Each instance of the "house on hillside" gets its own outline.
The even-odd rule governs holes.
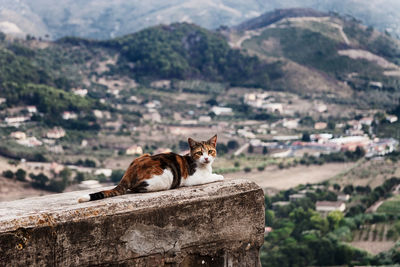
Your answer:
[[[132,146],[126,149],[126,155],[141,155],[143,154],[143,150],[141,146],[135,145]]]
[[[15,131],[17,132],[12,132],[10,135],[10,137],[20,140],[26,139],[26,137],[27,137],[25,132],[19,131]]]
[[[349,120],[351,121],[347,121],[346,123],[351,129],[356,130],[360,130],[362,129],[362,125],[359,121],[355,120]]]
[[[16,117],[6,117],[5,119],[5,123],[9,125],[19,124],[23,122],[29,121],[30,119],[30,117],[24,116],[18,116]]]
[[[0,98],[0,105],[6,102],[7,101],[6,98]]]
[[[64,129],[60,127],[56,127],[46,133],[46,137],[52,139],[59,139],[65,136],[66,133]]]
[[[344,202],[338,201],[317,201],[316,204],[316,211],[321,212],[326,212],[339,211],[344,212],[346,208],[346,206]]]
[[[314,129],[319,130],[326,129],[327,127],[327,123],[325,122],[316,122],[314,125]]]
[[[375,139],[373,143],[371,143],[367,152],[367,157],[376,156],[376,155],[381,156],[388,154],[396,150],[397,148],[399,143],[396,139],[392,138],[387,138],[389,139]]]
[[[94,173],[96,175],[104,175],[106,177],[110,177],[112,173],[112,169],[109,169],[104,168],[100,169],[96,169]]]
[[[318,104],[315,106],[315,110],[320,113],[322,113],[326,111],[327,111],[327,106],[324,104]]]
[[[103,118],[103,112],[100,110],[95,109],[94,111],[93,109],[93,114],[96,118],[101,119]]]
[[[277,113],[282,114],[283,112],[283,104],[281,103],[270,103],[262,105],[262,108],[266,109],[268,111],[273,113]]]
[[[328,143],[336,145],[341,147],[341,150],[355,151],[357,147],[361,147],[365,150],[367,151],[368,147],[371,143],[372,142],[369,138],[368,136],[348,136],[344,137],[336,138],[328,140]]]
[[[386,121],[390,122],[388,123],[393,123],[397,121],[398,121],[398,117],[395,115],[387,115],[386,117]]]
[[[77,88],[79,89],[74,89],[72,90],[73,94],[83,97],[85,97],[87,95],[88,91],[89,90],[85,89]]]
[[[38,112],[36,106],[27,106],[26,109],[29,113],[37,113]]]
[[[156,88],[160,88],[167,89],[171,87],[171,81],[169,80],[157,80],[159,81],[154,81],[150,83],[150,86]]]
[[[327,133],[321,133],[319,134],[311,134],[310,137],[311,141],[317,142],[321,144],[325,143],[329,140],[333,138],[333,134]]]
[[[15,141],[21,145],[28,147],[33,147],[42,146],[40,145],[44,144],[35,137],[29,137],[29,138],[17,140],[18,141]]]
[[[62,115],[62,118],[65,120],[73,119],[77,119],[77,117],[78,117],[76,113],[71,111],[64,111]]]
[[[204,115],[199,117],[199,122],[211,122],[212,120],[213,119],[209,116]]]
[[[360,125],[366,125],[371,126],[374,120],[373,117],[364,117],[358,121],[362,124]]]
[[[339,194],[337,197],[337,199],[338,201],[345,202],[349,201],[350,197],[350,195],[348,194]]]
[[[289,129],[295,129],[297,128],[299,123],[299,119],[283,119],[283,121],[282,126]]]
[[[232,108],[226,107],[213,106],[211,110],[211,112],[215,113],[217,115],[231,115],[232,113]]]
[[[299,194],[295,194],[289,195],[289,201],[293,202],[296,201],[301,200],[299,199],[303,199],[307,196],[304,194],[303,194],[297,193]]]

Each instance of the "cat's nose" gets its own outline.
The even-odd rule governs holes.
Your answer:
[[[204,158],[205,161],[208,162],[208,158]]]

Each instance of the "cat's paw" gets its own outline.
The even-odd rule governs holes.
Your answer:
[[[224,180],[224,177],[222,175],[214,174],[215,181],[220,181]]]

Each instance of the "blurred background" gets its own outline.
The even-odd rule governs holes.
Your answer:
[[[117,183],[132,160],[143,153],[153,154],[167,152],[188,153],[187,137],[205,140],[218,133],[218,157],[213,166],[215,172],[223,174],[227,179],[248,178],[261,186],[266,194],[266,234],[261,259],[264,266],[282,266],[385,265],[400,264],[399,238],[400,230],[400,170],[398,146],[400,135],[400,2],[393,0],[319,0],[243,1],[237,0],[177,1],[121,1],[61,0],[56,3],[48,0],[0,0],[0,201],[8,201],[29,197],[98,187]]]

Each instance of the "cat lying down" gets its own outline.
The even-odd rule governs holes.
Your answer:
[[[188,139],[190,149],[189,153],[183,156],[173,153],[164,153],[153,155],[145,154],[135,159],[130,165],[126,171],[119,184],[113,189],[86,195],[78,199],[78,202],[86,202],[125,194],[129,190],[140,193],[172,189],[183,186],[190,186],[204,184],[223,180],[224,176],[212,173],[212,164],[216,156],[216,150],[217,134],[206,141],[196,141],[191,138]]]

